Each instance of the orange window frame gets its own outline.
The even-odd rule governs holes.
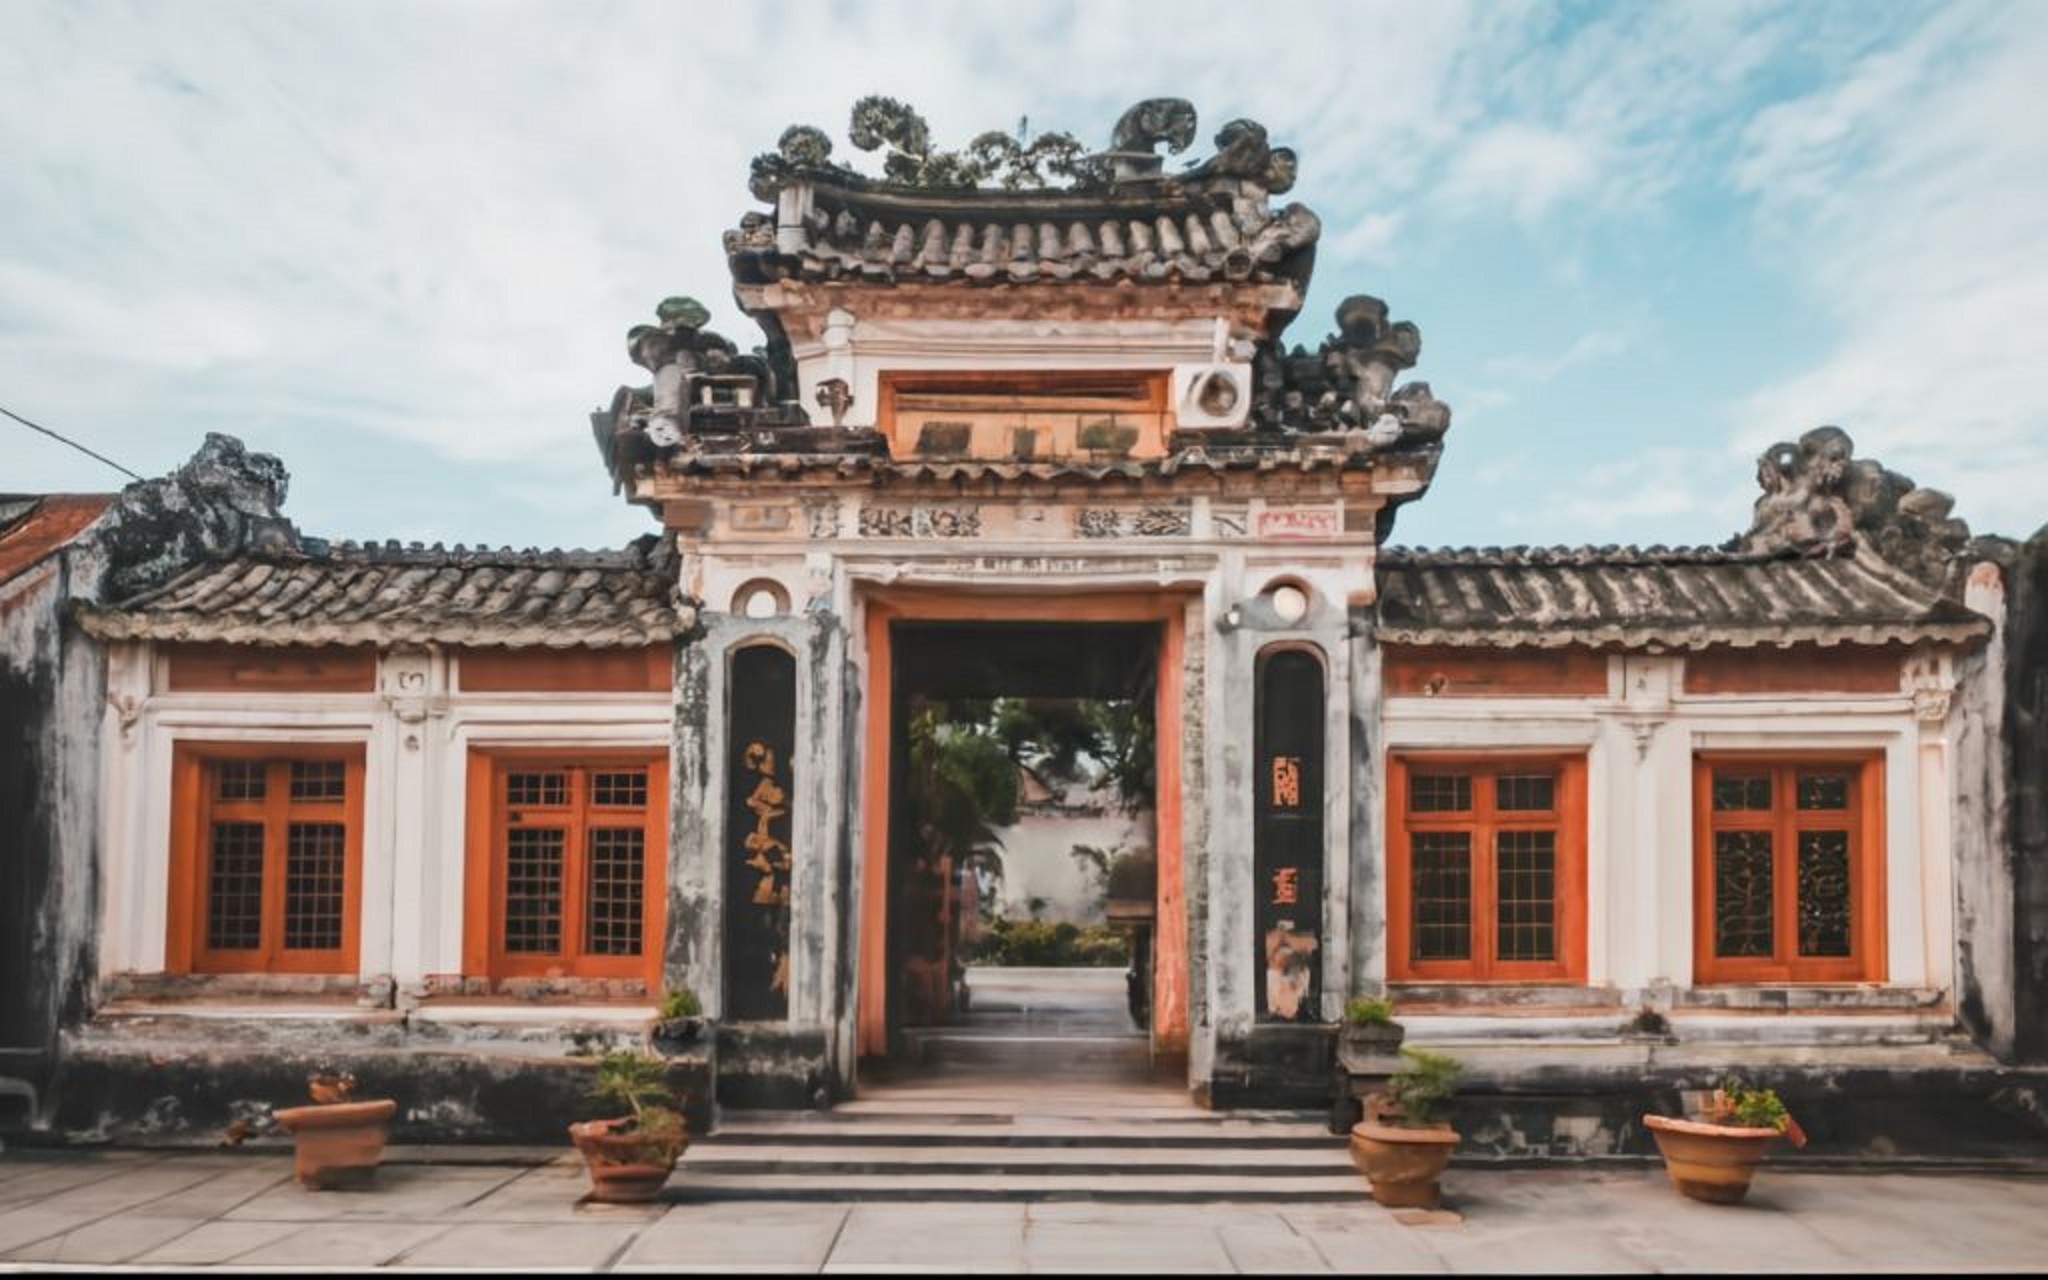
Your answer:
[[[1884,777],[1882,755],[1703,753],[1694,758],[1694,981],[1701,984],[1879,982],[1885,979]],[[1770,957],[1721,957],[1715,954],[1713,851],[1716,831],[1764,830],[1772,833],[1773,953]],[[1845,830],[1849,841],[1850,955],[1846,957],[1802,957],[1797,952],[1797,836],[1802,830]],[[1770,809],[1715,811],[1712,805],[1712,779],[1717,768],[1770,777]],[[1851,793],[1843,810],[1800,810],[1795,806],[1798,774],[1833,770],[1848,774]]]
[[[258,972],[354,974],[359,966],[365,752],[361,744],[177,742],[173,747],[166,971],[190,973],[239,973]],[[288,948],[284,946],[289,826],[295,821],[338,822],[344,827],[340,946],[333,948]],[[263,829],[260,943],[254,948],[217,948],[209,945],[208,914],[212,826],[217,820],[259,824]],[[292,799],[289,768],[293,762],[341,762],[345,795],[339,801]],[[221,799],[217,782],[221,766],[232,763],[262,765],[265,784],[261,799]]]
[[[641,979],[652,992],[660,987],[665,933],[668,848],[668,775],[666,751],[644,749],[579,751],[473,748],[470,755],[466,809],[464,973],[490,980],[546,976]],[[637,826],[643,833],[639,955],[592,955],[583,950],[588,941],[587,903],[588,835],[593,828],[616,829]],[[565,832],[560,887],[560,951],[524,952],[508,950],[505,928],[509,832],[517,826],[558,826]],[[646,769],[645,806],[599,806],[591,798],[591,774],[622,769]],[[508,779],[512,773],[563,772],[568,793],[561,805],[509,804]],[[540,821],[525,823],[517,815],[529,812]]]
[[[1387,867],[1388,976],[1391,981],[1483,983],[1583,983],[1586,979],[1586,763],[1583,755],[1439,754],[1417,752],[1391,755],[1388,767],[1389,857]],[[1413,836],[1428,831],[1470,833],[1471,947],[1467,958],[1423,960],[1413,956]],[[1550,960],[1503,960],[1498,957],[1497,833],[1547,831],[1555,832],[1553,882],[1555,957]],[[1455,811],[1416,811],[1410,805],[1410,779],[1416,772],[1462,774],[1471,779],[1471,808]],[[1495,783],[1500,776],[1554,771],[1550,810],[1502,810],[1496,804]]]

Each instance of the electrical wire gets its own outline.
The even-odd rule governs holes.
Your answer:
[[[56,440],[138,481],[144,479],[141,475],[103,455],[55,431],[40,425],[0,405],[0,413],[19,423]]]

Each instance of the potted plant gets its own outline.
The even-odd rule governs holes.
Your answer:
[[[1391,998],[1358,996],[1347,1001],[1339,1037],[1340,1052],[1366,1056],[1390,1056],[1398,1052],[1405,1035],[1405,1028],[1393,1018],[1394,1006]]]
[[[589,1096],[595,1101],[628,1109],[626,1115],[571,1124],[570,1137],[585,1160],[592,1186],[590,1199],[607,1203],[637,1203],[655,1200],[688,1142],[684,1117],[667,1080],[667,1068],[662,1059],[636,1050],[624,1049],[607,1052],[599,1061]]]
[[[701,1002],[692,988],[686,986],[665,991],[658,1007],[657,1017],[652,1029],[653,1038],[658,1042],[681,1044],[693,1043],[700,1035],[704,1025]]]
[[[348,1072],[321,1072],[309,1077],[308,1085],[313,1104],[275,1111],[274,1121],[294,1137],[294,1172],[296,1180],[307,1189],[324,1190],[365,1185],[373,1177],[384,1148],[389,1125],[397,1109],[393,1099],[351,1100],[357,1080]]]
[[[1387,1092],[1375,1095],[1368,1103],[1366,1117],[1350,1130],[1353,1160],[1368,1178],[1373,1199],[1385,1206],[1434,1208],[1440,1199],[1440,1178],[1460,1137],[1446,1120],[1462,1065],[1449,1055],[1408,1047],[1399,1051],[1407,1063],[1389,1078]]]
[[[1806,1137],[1773,1089],[1750,1088],[1732,1079],[1706,1096],[1697,1118],[1676,1118],[1650,1114],[1644,1118],[1656,1141],[1673,1184],[1684,1196],[1711,1203],[1734,1204],[1746,1197],[1755,1169],[1773,1142],[1782,1137],[1802,1147]]]

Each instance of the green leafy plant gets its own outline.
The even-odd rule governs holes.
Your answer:
[[[1753,1128],[1766,1128],[1785,1133],[1792,1122],[1788,1111],[1775,1091],[1767,1087],[1749,1088],[1740,1079],[1730,1078],[1719,1088],[1723,1104],[1718,1110],[1721,1123]]]
[[[1462,1064],[1453,1056],[1412,1047],[1403,1047],[1401,1053],[1408,1063],[1389,1078],[1388,1090],[1398,1115],[1390,1118],[1405,1126],[1424,1127],[1442,1123],[1448,1114],[1450,1100],[1455,1095],[1457,1079],[1462,1075]]]
[[[1344,1009],[1344,1019],[1347,1023],[1365,1025],[1392,1023],[1394,1008],[1392,1000],[1387,998],[1359,996],[1348,999]]]
[[[664,991],[659,1007],[659,1017],[665,1021],[702,1016],[701,1002],[693,989],[685,986]]]

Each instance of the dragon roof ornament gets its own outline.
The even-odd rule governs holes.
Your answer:
[[[914,108],[894,98],[871,94],[854,103],[846,136],[861,151],[884,151],[881,180],[873,179],[833,160],[833,141],[822,129],[798,124],[783,131],[775,151],[755,158],[750,187],[758,199],[771,200],[786,182],[809,177],[852,188],[880,187],[948,193],[1049,191],[1070,194],[1111,194],[1117,186],[1133,183],[1201,184],[1217,180],[1247,182],[1271,194],[1285,193],[1293,184],[1297,160],[1291,149],[1270,147],[1265,127],[1248,119],[1230,120],[1216,136],[1217,154],[1177,175],[1166,175],[1159,147],[1174,155],[1186,151],[1196,137],[1198,120],[1194,105],[1181,98],[1152,98],[1131,106],[1115,124],[1108,150],[1092,152],[1069,132],[1047,132],[1028,138],[994,129],[977,135],[957,150],[934,149],[928,123]]]

